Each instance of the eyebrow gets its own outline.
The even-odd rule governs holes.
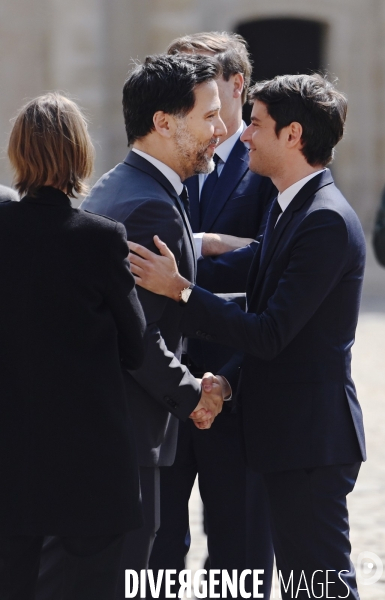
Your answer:
[[[221,105],[217,105],[215,106],[208,111],[206,112],[204,116],[206,116],[213,112],[220,111],[222,107]]]
[[[251,116],[250,120],[252,121],[250,122],[256,122],[256,121],[260,122],[261,120],[258,118],[254,116]]]

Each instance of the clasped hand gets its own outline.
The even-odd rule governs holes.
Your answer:
[[[226,395],[226,380],[219,376],[215,376],[211,373],[207,373],[205,373],[201,381],[202,389],[202,393],[200,401],[195,409],[190,416],[197,428],[202,429],[206,429],[210,428],[216,416],[222,411],[223,399]]]

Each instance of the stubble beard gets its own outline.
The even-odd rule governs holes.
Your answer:
[[[261,154],[255,156],[256,160],[254,162],[250,160],[251,157],[258,151],[254,150],[253,154],[249,157],[249,170],[254,173],[264,177],[268,177],[271,178],[274,173],[275,169],[274,170],[274,165],[271,160],[267,160],[259,155]]]
[[[182,120],[178,125],[174,138],[175,142],[176,150],[181,169],[184,174],[184,179],[197,174],[207,174],[212,172],[215,168],[215,164],[212,157],[207,154],[209,146],[217,143],[218,138],[211,138],[207,143],[199,143],[187,128]]]

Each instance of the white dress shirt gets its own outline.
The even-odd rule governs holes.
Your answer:
[[[145,159],[156,167],[169,181],[174,188],[179,197],[183,190],[183,184],[181,181],[180,177],[177,173],[164,163],[160,161],[152,156],[142,151],[132,147],[132,151],[136,153]]]
[[[277,217],[277,223],[281,217],[283,213],[300,190],[307,182],[317,175],[326,169],[321,169],[301,179],[293,184],[281,193],[278,194],[277,200],[283,212]]]
[[[219,177],[228,158],[235,144],[246,128],[246,125],[243,121],[236,132],[216,148],[215,154],[219,156],[219,160],[217,166],[217,172]],[[196,253],[198,260],[203,258],[201,253],[202,247],[202,240],[204,232],[194,233],[194,237]],[[199,174],[199,199],[201,194],[202,188],[205,181],[209,174]]]

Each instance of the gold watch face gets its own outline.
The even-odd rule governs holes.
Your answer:
[[[192,289],[190,288],[186,288],[182,290],[180,296],[181,296],[181,300],[183,303],[187,303],[190,296],[192,292]]]

